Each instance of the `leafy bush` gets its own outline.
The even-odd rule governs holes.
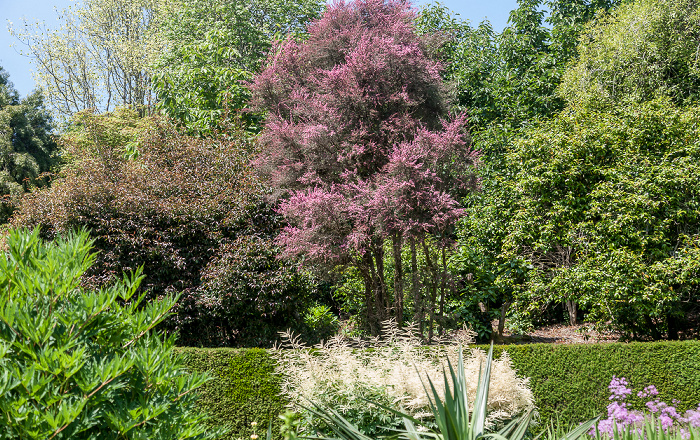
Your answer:
[[[140,270],[101,290],[87,290],[80,287],[80,278],[96,258],[90,254],[91,242],[85,233],[59,238],[52,244],[42,243],[36,230],[30,233],[26,231],[11,231],[7,239],[8,252],[0,258],[0,283],[3,293],[0,303],[0,366],[3,372],[0,378],[0,439],[68,439],[123,438],[132,439],[215,438],[219,430],[205,431],[202,424],[207,418],[193,408],[198,396],[193,391],[206,381],[206,375],[185,373],[180,357],[173,354],[174,337],[163,338],[152,330],[169,312],[178,298],[170,295],[143,305],[144,295],[136,295],[142,277]]]
[[[295,269],[275,261],[276,249],[270,241],[280,226],[278,218],[262,201],[265,190],[247,165],[256,145],[244,132],[233,127],[227,134],[203,139],[185,136],[169,123],[158,118],[139,118],[135,111],[123,110],[100,115],[81,113],[73,117],[71,130],[61,139],[69,164],[50,188],[36,191],[26,197],[13,221],[15,225],[40,226],[45,237],[51,238],[62,232],[82,228],[88,229],[99,252],[94,266],[85,274],[84,283],[89,286],[100,286],[122,271],[144,266],[144,284],[150,299],[171,292],[183,292],[174,316],[167,321],[170,328],[180,331],[181,343],[192,345],[271,345],[278,331],[287,327],[289,320],[282,320],[291,304],[304,307],[306,289]],[[245,305],[248,311],[235,321],[235,314],[222,315],[224,310]],[[247,321],[251,316],[266,317],[274,315],[275,319]],[[222,304],[223,309],[212,310],[211,303]],[[272,327],[265,331],[260,324]],[[258,333],[253,339],[244,336]]]
[[[181,344],[257,346],[270,346],[270,341],[278,340],[278,332],[289,328],[300,329],[304,328],[302,313],[313,292],[313,279],[306,275],[286,266],[284,261],[279,259],[277,249],[272,242],[272,238],[255,235],[243,235],[223,243],[219,252],[202,273],[203,283],[196,293],[188,296],[187,300],[180,303],[181,310],[192,305],[195,314],[187,314],[197,324],[189,326],[181,334]]]
[[[601,110],[574,108],[527,132],[523,139],[515,143],[509,160],[519,167],[511,186],[514,202],[505,248],[509,255],[524,257],[536,269],[529,272],[525,292],[516,299],[533,314],[540,314],[547,304],[573,300],[587,313],[589,320],[609,325],[633,338],[693,337],[693,318],[697,316],[700,278],[700,134],[697,124],[700,107],[679,108],[661,99],[640,104]]]
[[[339,318],[334,315],[330,307],[324,305],[316,304],[308,308],[303,318],[306,329],[305,341],[309,344],[315,344],[326,340],[335,335],[340,328]]]

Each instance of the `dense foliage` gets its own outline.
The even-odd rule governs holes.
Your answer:
[[[183,292],[170,326],[180,331],[180,343],[199,345],[244,344],[270,344],[276,332],[294,324],[294,315],[287,313],[292,305],[304,310],[308,283],[301,283],[293,269],[282,266],[274,257],[276,251],[270,240],[275,231],[277,218],[261,201],[263,189],[246,164],[255,147],[241,130],[232,129],[227,136],[201,139],[182,135],[170,124],[159,119],[139,118],[134,111],[121,110],[111,114],[80,113],[74,117],[71,131],[62,137],[64,155],[71,160],[52,187],[34,192],[26,198],[13,221],[15,225],[39,225],[47,238],[77,228],[88,228],[99,252],[95,264],[83,280],[86,285],[99,286],[123,270],[133,270],[143,265],[146,276],[143,284],[152,299],[169,292]],[[272,327],[268,333],[249,333],[263,323]],[[236,309],[244,305],[250,310],[246,314]],[[221,267],[222,261],[232,265]],[[247,320],[256,315],[257,321]]]
[[[452,260],[453,268],[465,282],[465,314],[487,334],[491,328],[488,322],[500,315],[501,323],[509,312],[511,329],[521,330],[535,322],[567,317],[572,324],[582,317],[610,325],[632,337],[675,337],[692,335],[693,327],[684,318],[696,316],[698,297],[693,293],[699,277],[693,255],[676,254],[676,235],[691,249],[698,210],[693,206],[694,190],[662,180],[692,179],[692,159],[673,159],[673,154],[693,156],[694,128],[689,115],[685,122],[661,121],[675,127],[667,132],[642,127],[642,122],[685,112],[673,106],[694,102],[693,68],[696,5],[692,2],[663,3],[638,1],[609,10],[616,2],[551,2],[547,17],[530,2],[522,2],[511,15],[511,24],[501,35],[488,37],[488,26],[466,32],[467,38],[457,39],[448,55],[481,72],[497,72],[468,82],[460,81],[457,72],[450,77],[462,95],[461,102],[476,113],[474,143],[481,151],[483,164],[479,170],[482,192],[469,196],[459,230],[459,250]],[[645,196],[644,181],[658,188],[656,197],[679,201],[677,213],[687,214],[677,232],[672,232],[676,207],[667,209],[640,200],[631,208],[628,195]],[[616,195],[598,194],[606,205],[593,214],[585,200],[602,179]],[[630,249],[611,235],[628,236],[653,234],[656,245]],[[604,216],[638,218],[639,227],[611,232]],[[671,98],[656,103],[656,110],[641,103],[658,96]],[[631,168],[639,162],[648,164],[647,173],[639,174]],[[533,250],[536,237],[546,237],[547,246]],[[555,241],[552,236],[566,229],[569,239]],[[428,27],[451,27],[455,22],[444,19],[440,26],[432,22]],[[628,186],[624,190],[615,187],[624,174]],[[605,145],[605,154],[593,152],[593,145]],[[675,177],[654,176],[658,172],[669,170]],[[651,275],[645,265],[655,266],[661,272]],[[628,172],[621,168],[622,156],[628,161]],[[564,245],[566,240],[579,242],[580,247]],[[550,29],[542,27],[543,21],[552,24]],[[538,87],[526,84],[530,77]],[[669,263],[660,270],[661,259]],[[594,240],[588,230],[597,230]],[[671,270],[673,259],[680,265]],[[581,33],[581,45],[574,44]],[[527,92],[517,91],[525,84]]]
[[[499,346],[494,347],[495,356],[507,350],[515,369],[523,376],[530,378],[530,383],[541,419],[541,429],[546,429],[549,423],[558,419],[566,425],[579,423],[595,415],[604,414],[610,401],[607,387],[613,376],[625,377],[634,388],[643,388],[651,384],[657,385],[659,399],[670,402],[676,398],[678,411],[683,412],[697,407],[700,390],[700,377],[695,363],[700,353],[700,344],[696,341],[677,342],[588,344],[571,345],[551,344],[538,344]],[[632,396],[628,403],[630,409],[644,410],[646,400],[638,396]]]
[[[528,137],[518,142],[509,158],[519,165],[520,172],[514,177],[515,212],[506,241],[509,250],[526,258],[537,269],[529,274],[525,296],[530,311],[538,311],[543,303],[572,299],[588,312],[588,319],[610,325],[636,338],[644,336],[678,338],[681,330],[690,326],[684,321],[698,312],[700,268],[700,167],[700,133],[697,126],[698,108],[676,109],[666,101],[655,101],[631,107],[619,107],[612,111],[578,110],[563,113],[528,133]]]
[[[269,111],[261,137],[264,149],[256,164],[275,188],[288,195],[280,204],[280,211],[290,222],[279,238],[287,256],[304,256],[308,261],[329,265],[348,264],[358,268],[365,284],[367,320],[372,332],[379,332],[378,323],[390,314],[403,322],[403,276],[398,272],[394,278],[394,298],[389,297],[384,269],[384,242],[391,239],[395,269],[401,270],[401,248],[405,238],[423,239],[428,234],[444,235],[461,213],[455,196],[474,185],[472,170],[475,154],[468,148],[463,130],[464,117],[443,121],[446,104],[439,74],[440,64],[430,59],[424,43],[413,31],[414,13],[404,1],[363,0],[351,3],[330,5],[321,19],[308,26],[309,38],[300,42],[289,38],[277,47],[270,58],[268,68],[256,77],[253,87],[256,108]]]
[[[48,179],[43,174],[52,171],[59,161],[56,153],[57,145],[51,134],[52,128],[52,121],[43,104],[43,96],[38,90],[22,100],[9,79],[9,75],[0,66],[0,198],[0,222],[6,222],[13,211],[21,195],[32,187],[45,185]]]
[[[250,81],[255,73],[260,71],[263,62],[274,41],[289,34],[302,34],[308,21],[317,17],[324,3],[317,0],[285,1],[178,0],[168,3],[161,12],[157,38],[165,49],[152,67],[154,71],[153,87],[158,99],[158,106],[164,113],[180,122],[192,132],[205,133],[222,126],[226,117],[240,116],[253,128],[257,127],[260,116],[249,112],[235,113],[247,108],[250,95],[246,81]]]
[[[667,1],[638,0],[622,6],[610,14],[601,16],[587,28],[578,47],[580,56],[566,73],[561,89],[561,95],[572,103],[590,106],[612,105],[629,102],[640,102],[661,97],[669,97],[675,104],[692,103],[699,99],[700,73],[697,61],[697,36],[700,29],[700,6],[695,0]]]
[[[698,6],[695,1],[520,0],[502,33],[485,21],[474,28],[438,4],[414,10],[408,1],[359,0],[325,7],[318,0],[255,2],[208,0],[143,0],[129,4],[92,0],[65,14],[66,32],[15,32],[30,45],[36,60],[56,59],[42,71],[50,99],[65,115],[82,108],[130,104],[143,117],[153,89],[160,110],[173,120],[141,119],[125,109],[102,115],[79,112],[61,134],[63,170],[54,187],[27,196],[14,224],[41,225],[45,237],[87,226],[102,251],[84,283],[96,287],[123,270],[144,265],[152,298],[167,292],[184,292],[170,328],[179,330],[182,343],[202,345],[268,345],[282,327],[293,326],[310,340],[321,341],[341,326],[336,314],[343,314],[345,331],[380,333],[380,321],[393,316],[401,325],[413,321],[427,341],[466,322],[484,339],[491,336],[493,319],[517,332],[544,322],[585,319],[621,331],[628,338],[684,338],[697,334],[699,266],[696,152]],[[48,179],[36,179],[54,163],[48,120],[38,94],[21,103],[3,76],[0,121],[16,131],[5,138],[2,190],[13,197]],[[113,26],[133,21],[129,39]],[[86,73],[73,79],[72,64]]]
[[[94,261],[90,241],[85,233],[71,234],[52,243],[43,243],[37,231],[10,231],[6,242],[7,250],[0,260],[0,282],[4,295],[0,304],[0,366],[3,372],[0,382],[0,439],[92,439],[96,438],[153,439],[217,438],[218,429],[205,430],[202,424],[207,418],[193,407],[198,397],[194,391],[207,380],[207,375],[186,373],[178,356],[173,354],[174,337],[164,338],[152,329],[167,316],[178,298],[170,295],[144,304],[144,296],[136,293],[143,276],[137,271],[100,290],[80,288],[80,277]]]

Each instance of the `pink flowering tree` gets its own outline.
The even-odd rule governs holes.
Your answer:
[[[364,280],[368,321],[375,332],[378,321],[394,316],[400,323],[403,318],[403,282],[401,248],[406,240],[421,240],[429,233],[444,237],[462,213],[458,201],[459,195],[476,186],[473,171],[477,156],[469,147],[465,115],[447,119],[447,102],[440,75],[441,65],[430,57],[426,44],[413,30],[415,12],[406,0],[357,0],[349,3],[336,2],[329,6],[322,18],[308,26],[308,40],[287,39],[272,50],[265,70],[255,78],[252,88],[256,108],[267,112],[267,119],[260,138],[264,149],[255,164],[283,198],[278,209],[290,223],[278,238],[286,256],[300,256],[313,263],[356,265]],[[385,279],[384,256],[386,243],[390,243],[396,269],[392,299]]]

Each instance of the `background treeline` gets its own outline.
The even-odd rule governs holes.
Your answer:
[[[363,40],[385,38],[381,25],[368,25],[368,34],[333,32],[352,22],[351,15],[324,16],[323,2],[185,0],[124,2],[89,0],[65,15],[66,29],[41,33],[31,27],[14,31],[36,61],[40,91],[21,101],[4,72],[0,77],[0,126],[2,214],[11,226],[38,226],[48,239],[78,228],[88,228],[99,254],[84,283],[95,286],[143,265],[149,297],[184,292],[167,327],[178,332],[181,346],[269,346],[279,331],[290,327],[314,343],[342,328],[349,333],[376,333],[383,318],[416,323],[427,340],[467,322],[483,339],[491,336],[491,320],[518,332],[547,322],[593,322],[637,339],[697,337],[700,266],[700,137],[698,121],[700,4],[696,1],[521,0],[500,34],[485,21],[474,28],[437,4],[412,13],[395,1],[380,12],[393,19],[392,37],[413,51],[407,62],[385,64],[399,70],[371,71],[353,63]],[[334,69],[379,85],[391,99],[368,105],[344,82],[333,83],[318,73]],[[342,155],[344,170],[328,164],[322,152],[330,145],[350,146],[362,144],[394,146],[356,162],[351,153]],[[367,59],[401,59],[387,46],[376,44]],[[295,153],[303,159],[304,172],[279,171]],[[441,196],[404,192],[406,182],[419,182]],[[394,121],[398,114],[402,123],[366,128],[366,120]]]

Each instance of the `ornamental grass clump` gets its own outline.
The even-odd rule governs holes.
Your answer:
[[[411,440],[523,440],[530,437],[529,428],[532,421],[533,411],[529,409],[519,417],[512,420],[496,432],[487,426],[487,400],[491,380],[493,344],[479,372],[475,399],[469,397],[463,354],[460,347],[456,369],[448,358],[447,363],[448,369],[442,372],[446,387],[443,400],[432,380],[428,378],[424,388],[429,396],[429,406],[434,422],[433,427],[428,427],[421,421],[408,414],[385,408],[403,419],[404,429],[396,429],[396,434],[390,437]],[[326,424],[312,437],[306,437],[318,440],[373,440],[332,408],[312,402],[308,410]],[[569,430],[562,430],[549,436],[547,440],[576,440],[595,424],[597,417]]]
[[[386,408],[406,413],[430,425],[433,418],[428,394],[424,385],[431,381],[442,399],[445,395],[445,388],[452,386],[452,379],[442,380],[448,360],[457,366],[460,345],[467,341],[444,341],[438,346],[424,347],[411,326],[400,330],[392,320],[384,325],[383,337],[364,340],[336,337],[311,349],[303,346],[291,335],[285,333],[286,342],[283,347],[274,351],[278,363],[278,372],[284,377],[282,389],[292,400],[291,406],[304,415],[307,429],[324,424],[313,413],[305,409],[309,402],[334,409],[366,435],[373,436],[389,433],[390,429],[403,426],[403,418]],[[518,378],[506,354],[492,363],[491,385],[488,396],[488,416],[484,422],[490,427],[501,424],[534,407],[533,396],[526,379]],[[465,354],[463,365],[468,395],[473,402],[477,391],[479,372],[487,356],[482,350],[472,349]],[[380,405],[368,404],[368,399]]]

